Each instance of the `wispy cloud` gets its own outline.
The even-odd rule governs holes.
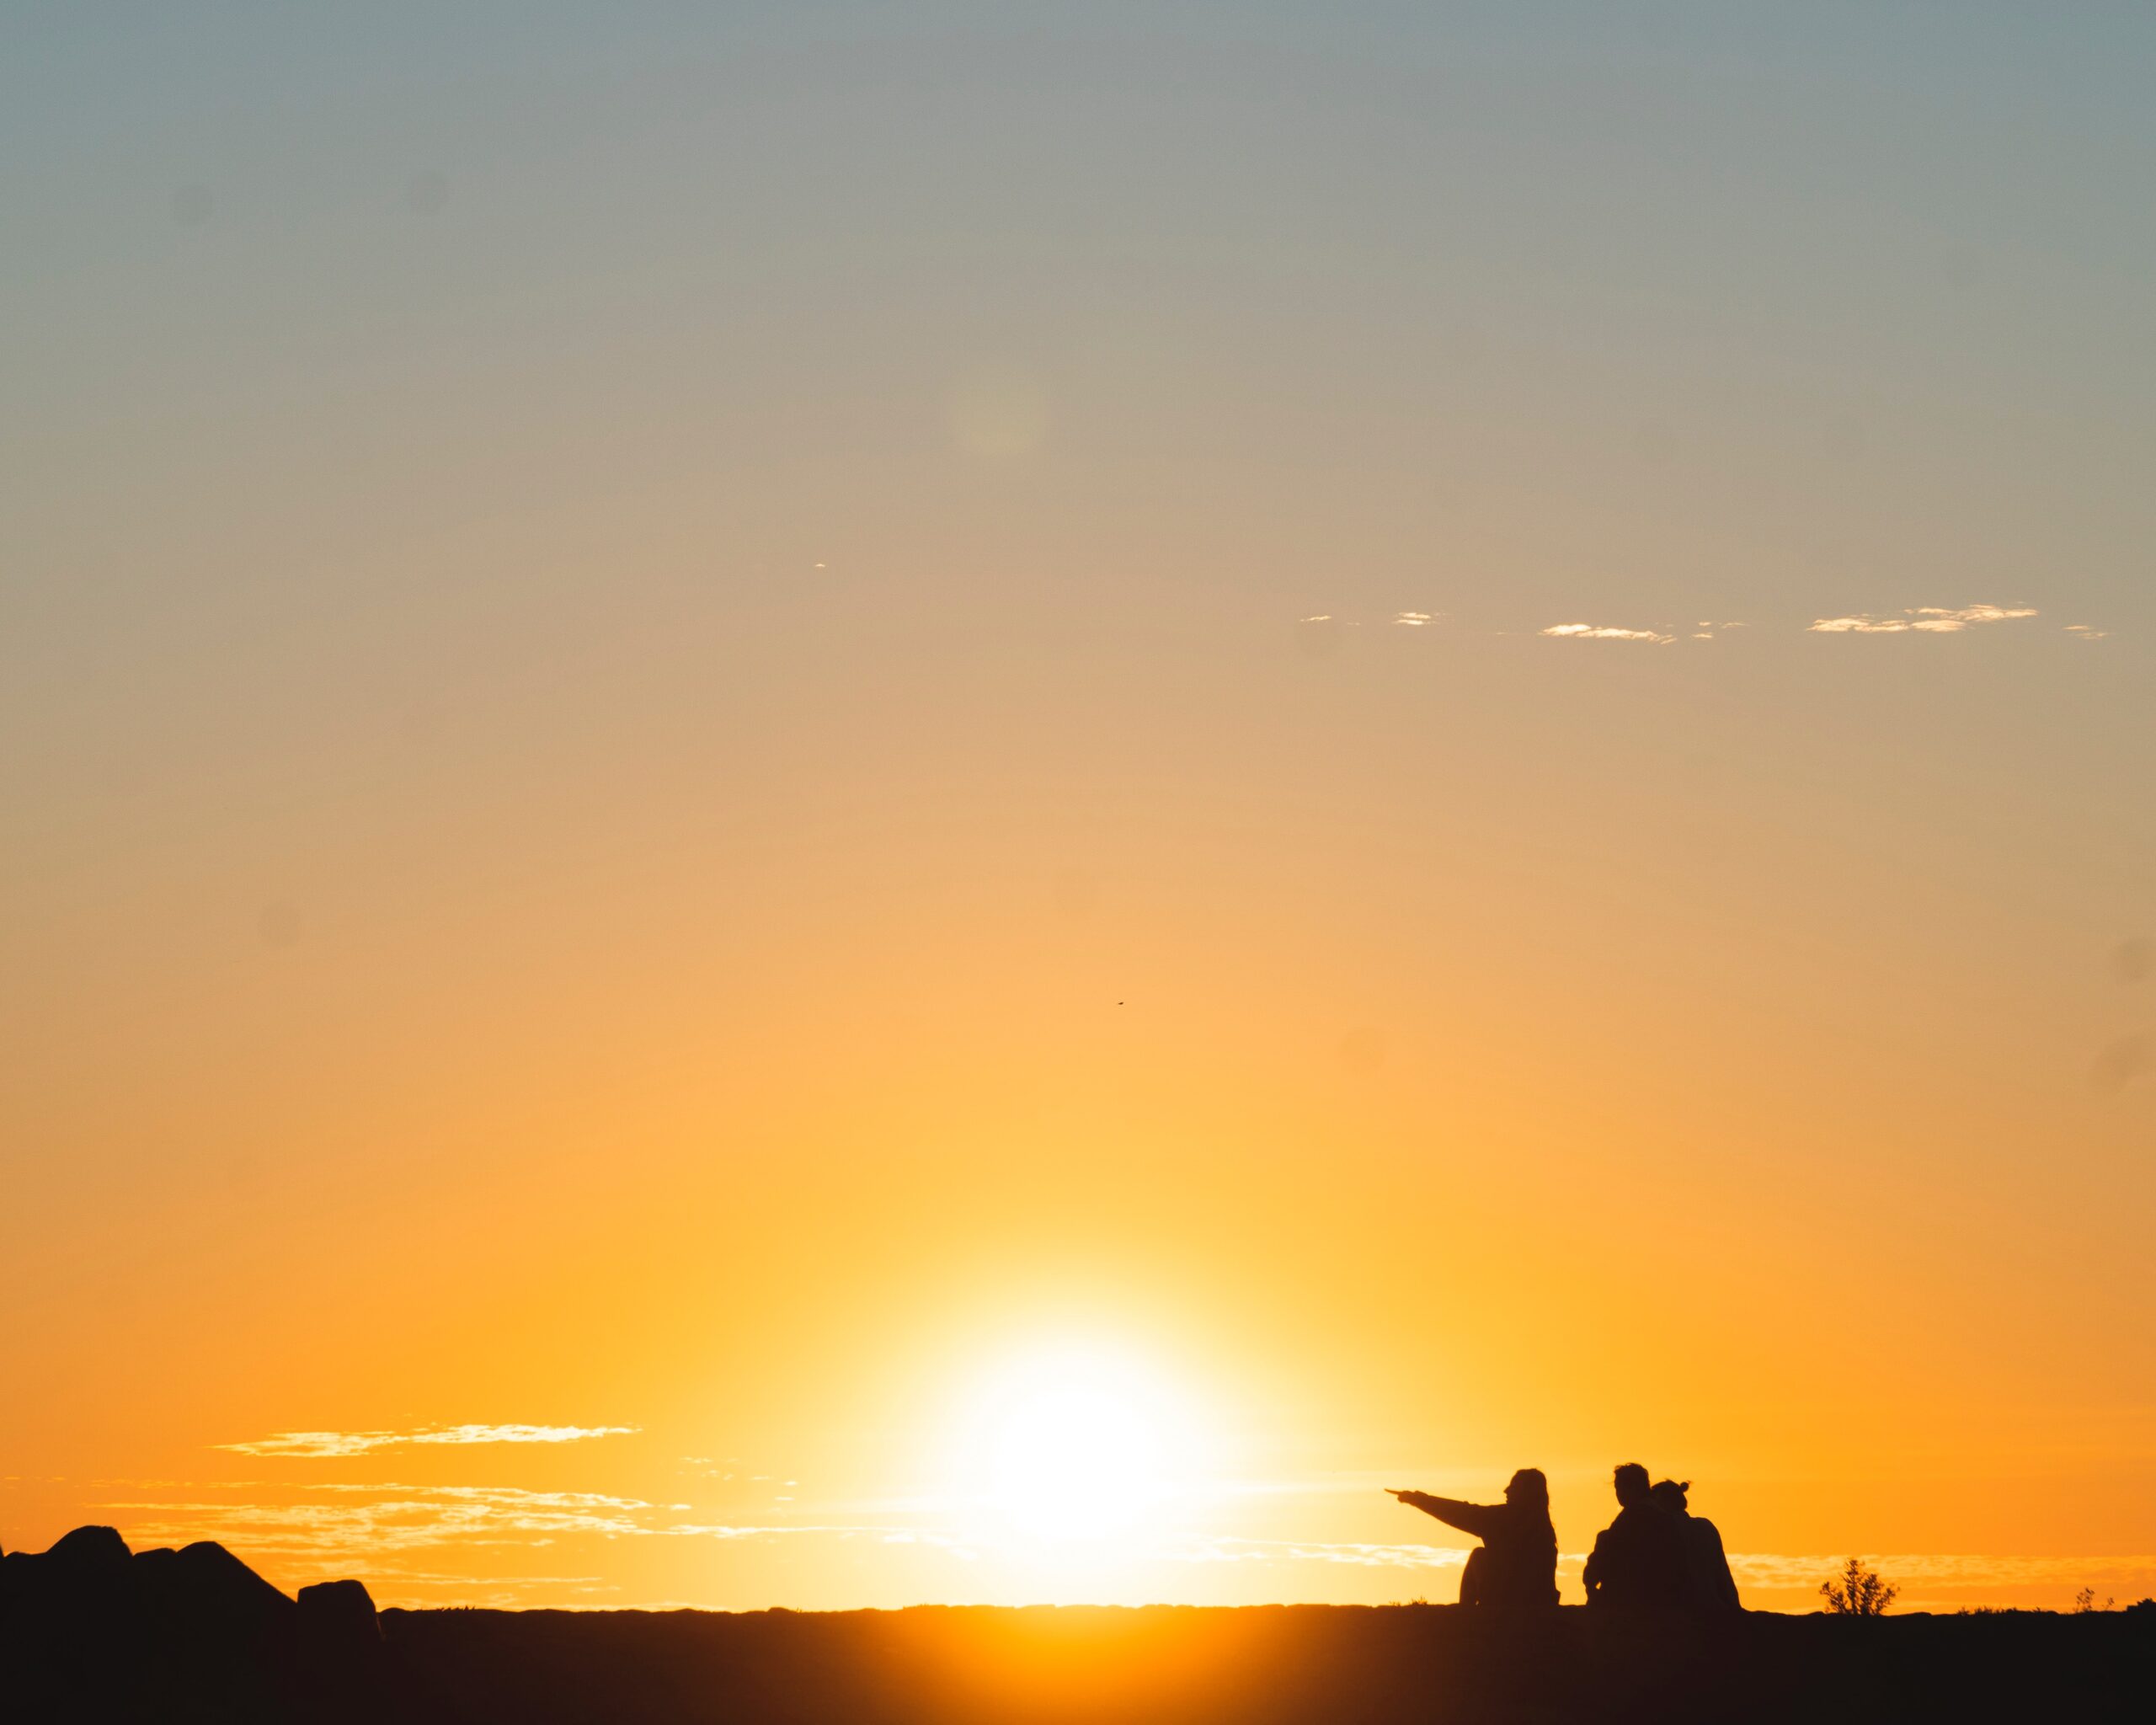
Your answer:
[[[1979,603],[1956,607],[1921,606],[1892,611],[1816,617],[1804,627],[1806,632],[1832,634],[1958,634],[1983,625],[2034,618],[2041,614],[2036,607]],[[1738,629],[1772,633],[1789,625],[1729,619],[1707,619],[1689,622],[1670,621],[1647,628],[1568,621],[1545,627],[1535,632],[1544,638],[1585,641],[1610,641],[1662,645],[1684,639],[1711,642]],[[1363,627],[1357,621],[1331,613],[1317,613],[1298,618],[1295,628],[1305,653],[1327,654],[1342,644],[1342,632]],[[1401,611],[1389,617],[1383,628],[1423,628],[1449,622],[1448,613]],[[2111,632],[2090,624],[2063,625],[2064,633],[2085,642],[2105,639]],[[1463,632],[1467,638],[1488,637],[1492,632],[1469,628]]]
[[[2156,1580],[2156,1556],[2035,1557],[1970,1554],[1904,1554],[1867,1557],[1866,1563],[1902,1588],[1911,1604],[1928,1598],[1950,1605],[2030,1594],[2031,1589],[2068,1589],[2089,1584],[2124,1599],[2144,1596]],[[1294,1562],[1430,1573],[1459,1569],[1467,1551],[1416,1544],[1335,1543],[1215,1536],[1164,1547],[1152,1554],[1160,1561],[1198,1564]],[[1748,1594],[1796,1592],[1805,1596],[1840,1568],[1847,1555],[1731,1552],[1732,1574]],[[1582,1554],[1563,1553],[1558,1561],[1561,1580],[1572,1585],[1584,1561]]]
[[[280,1496],[221,1497],[227,1491],[260,1493],[262,1486],[163,1485],[173,1496],[139,1496],[102,1503],[98,1508],[136,1548],[216,1540],[290,1585],[325,1577],[354,1576],[390,1583],[398,1589],[450,1590],[469,1600],[494,1587],[596,1582],[593,1577],[488,1580],[456,1574],[454,1551],[472,1547],[548,1549],[579,1539],[682,1539],[743,1541],[808,1537],[892,1540],[958,1549],[956,1541],[934,1531],[861,1522],[749,1524],[688,1519],[694,1506],[593,1493],[536,1491],[509,1487],[318,1482],[285,1489]]]
[[[136,1492],[187,1493],[184,1496],[143,1496],[102,1503],[134,1544],[183,1543],[207,1538],[312,1567],[360,1573],[380,1555],[449,1545],[546,1546],[574,1536],[706,1538],[730,1541],[819,1535],[848,1537],[907,1533],[926,1543],[950,1543],[940,1535],[882,1522],[723,1523],[683,1519],[696,1506],[589,1492],[542,1491],[512,1487],[318,1482],[283,1488],[243,1482],[211,1485],[138,1481]],[[225,1492],[264,1495],[215,1497]]]
[[[510,1423],[429,1427],[413,1431],[323,1432],[287,1432],[253,1440],[214,1445],[211,1447],[254,1456],[330,1459],[359,1456],[388,1449],[421,1445],[560,1444],[636,1433],[639,1428],[557,1426]]]
[[[456,1543],[547,1545],[563,1536],[591,1535],[611,1537],[646,1532],[654,1506],[636,1499],[583,1493],[536,1492],[503,1487],[422,1487],[356,1484],[307,1487],[303,1496],[291,1501],[122,1501],[104,1503],[135,1544],[181,1543],[208,1538],[282,1561],[285,1567],[324,1572],[371,1573],[386,1555]]]
[[[1812,633],[1959,633],[1976,625],[2033,617],[2040,613],[2034,608],[1979,604],[1959,608],[1915,607],[1886,614],[1864,614],[1817,619],[1807,627]]]
[[[1655,631],[1593,625],[1584,622],[1570,622],[1547,627],[1540,632],[1542,636],[1576,639],[1612,640],[1666,644],[1674,639],[1672,635]]]

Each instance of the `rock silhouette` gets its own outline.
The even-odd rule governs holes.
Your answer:
[[[940,1608],[836,1613],[387,1611],[378,1615],[359,1582],[324,1583],[290,1599],[214,1543],[131,1555],[113,1529],[79,1529],[45,1553],[0,1558],[0,1718],[30,1725],[98,1725],[105,1720],[211,1725],[1518,1725],[1518,1722],[1652,1722],[1661,1725],[1845,1719],[1903,1722],[2120,1718],[2145,1712],[2156,1664],[2156,1603],[2112,1612],[1851,1618],[1566,1607],[1518,1614],[1458,1606],[1189,1608]]]

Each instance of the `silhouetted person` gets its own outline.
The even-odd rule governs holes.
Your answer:
[[[1693,1609],[1710,1611],[1742,1610],[1718,1530],[1711,1521],[1690,1514],[1688,1499],[1689,1483],[1662,1479],[1652,1487],[1649,1501],[1658,1512],[1671,1518],[1679,1533],[1684,1603]]]
[[[1493,1505],[1477,1504],[1409,1490],[1390,1492],[1399,1500],[1484,1541],[1469,1557],[1462,1575],[1460,1602],[1464,1605],[1545,1607],[1556,1604],[1556,1541],[1549,1508],[1546,1479],[1539,1469],[1518,1470],[1506,1487],[1504,1503]]]
[[[1678,1523],[1652,1503],[1648,1471],[1638,1463],[1625,1463],[1615,1468],[1613,1483],[1620,1507],[1616,1519],[1598,1536],[1586,1566],[1584,1578],[1589,1605],[1625,1607],[1679,1605],[1684,1603],[1685,1564]]]

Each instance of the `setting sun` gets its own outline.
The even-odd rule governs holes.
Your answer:
[[[1145,1504],[1161,1494],[1157,1438],[1140,1413],[1128,1402],[1092,1386],[1076,1384],[1043,1389],[1011,1410],[995,1437],[993,1499],[1013,1525],[1026,1531],[1054,1538],[1097,1538],[1127,1529]]]
[[[1101,1545],[1157,1521],[1173,1502],[1190,1494],[1196,1445],[1193,1421],[1182,1399],[1141,1364],[1107,1351],[1056,1348],[1026,1356],[991,1377],[964,1417],[958,1454],[963,1493],[983,1515],[986,1532],[1040,1543]]]

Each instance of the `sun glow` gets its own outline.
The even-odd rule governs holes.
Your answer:
[[[991,1530],[1040,1544],[1096,1546],[1123,1539],[1158,1521],[1191,1492],[1196,1432],[1187,1407],[1166,1384],[1132,1360],[1098,1350],[1064,1349],[1027,1356],[994,1377],[968,1411],[958,1449],[964,1493]]]

